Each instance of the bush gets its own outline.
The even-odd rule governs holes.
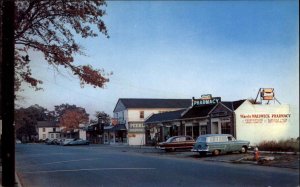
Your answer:
[[[276,141],[265,141],[261,142],[258,146],[259,150],[263,151],[288,152],[299,152],[299,138],[295,139],[284,140]]]

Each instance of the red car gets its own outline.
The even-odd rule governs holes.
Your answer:
[[[195,143],[195,141],[192,137],[188,136],[172,136],[174,137],[170,137],[166,142],[162,142],[158,144],[158,148],[159,148],[166,151],[174,151],[178,149],[192,149]]]

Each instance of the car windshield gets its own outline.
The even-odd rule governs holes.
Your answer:
[[[173,142],[174,138],[175,137],[172,137],[168,139],[167,140],[166,142],[168,143]]]
[[[197,140],[197,142],[206,142],[206,137],[198,137]]]

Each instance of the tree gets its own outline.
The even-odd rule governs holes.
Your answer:
[[[42,121],[54,119],[50,112],[46,109],[36,104],[31,106],[27,108],[20,108],[15,110],[15,117],[16,133],[16,137],[20,139],[22,139],[23,136],[27,139],[31,140],[32,137],[37,135],[36,129],[37,125],[37,121]]]
[[[15,66],[16,76],[15,91],[19,90],[22,81],[28,83],[37,90],[40,89],[39,85],[43,83],[32,75],[30,63],[28,54],[30,50],[40,52],[44,55],[45,60],[57,70],[61,67],[66,68],[79,78],[81,86],[88,84],[97,87],[103,88],[105,84],[110,80],[107,78],[110,74],[105,73],[103,69],[94,69],[89,65],[74,65],[74,55],[84,55],[83,48],[75,40],[75,36],[78,35],[83,38],[96,37],[100,33],[109,38],[106,26],[101,18],[107,13],[103,9],[106,5],[105,0],[87,0],[83,1],[65,0],[34,0],[26,1],[18,0],[16,4],[15,37],[15,42],[16,46],[15,53]]]
[[[110,124],[111,120],[111,117],[103,111],[99,112],[101,111],[96,111],[95,116],[97,118],[97,122],[103,124]]]
[[[77,106],[75,105],[71,105],[67,103],[65,104],[63,104],[54,106],[54,115],[57,121],[59,121],[59,118],[68,110],[72,110],[77,108]]]
[[[75,107],[77,108],[73,108],[65,109],[63,113],[59,118],[59,125],[65,129],[66,131],[71,130],[73,130],[79,128],[79,125],[82,124],[87,123],[89,119],[89,115],[86,113],[85,109],[80,107]]]

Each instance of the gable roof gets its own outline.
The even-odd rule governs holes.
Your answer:
[[[192,99],[159,99],[141,98],[120,98],[117,104],[120,103],[122,103],[126,109],[133,108],[186,108],[192,105]]]
[[[223,101],[225,102],[219,102],[222,104],[232,111],[234,111],[246,100],[239,100],[237,101],[229,102]]]
[[[177,120],[181,118],[181,114],[187,109],[182,109],[180,110],[179,110],[167,112],[160,113],[151,115],[148,119],[144,122],[145,124],[150,123],[162,122],[171,121]]]
[[[206,117],[209,113],[217,104],[208,104],[210,105],[206,105],[196,106],[191,108],[184,113],[181,119],[196,118],[202,117]]]
[[[59,127],[58,123],[54,121],[37,121],[37,127]]]

